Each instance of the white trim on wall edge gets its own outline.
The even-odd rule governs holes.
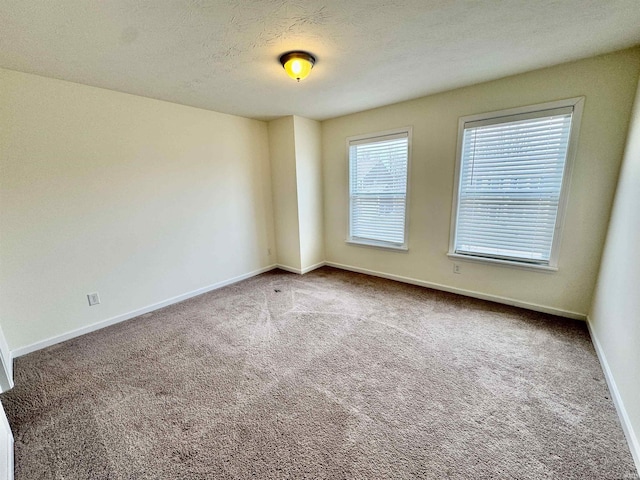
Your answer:
[[[275,267],[292,273],[300,274],[304,274],[321,267],[327,263],[323,261],[318,263],[302,269],[297,268],[288,266],[283,264],[276,264]]]
[[[3,447],[0,451],[6,450],[6,468],[6,472],[0,472],[0,479],[5,480],[14,480],[14,438],[2,404],[0,406],[1,411],[0,416],[0,432],[2,432],[0,436],[0,442],[4,443]]]
[[[11,352],[6,341],[2,328],[0,328],[0,359],[2,370],[0,373],[0,391],[4,392],[13,388],[14,387],[13,374],[13,365]]]
[[[599,360],[619,418],[633,458],[638,474],[640,474],[640,442],[629,419],[624,403],[617,387],[616,383],[609,366],[605,354],[597,337],[591,326],[590,318],[587,315],[587,326]]]
[[[274,264],[225,280],[216,283],[196,290],[179,295],[157,303],[86,326],[58,335],[49,338],[11,351],[11,357],[16,358],[33,352],[65,341],[106,327],[156,310],[188,299],[244,280],[275,269],[277,265]]]
[[[586,315],[579,313],[527,302],[505,297],[478,292],[444,285],[421,280],[362,268],[333,262],[325,262],[326,265],[341,269],[370,275],[406,283],[425,287],[461,295],[527,309],[578,320],[586,321]]]

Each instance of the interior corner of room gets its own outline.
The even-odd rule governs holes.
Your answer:
[[[640,467],[640,329],[640,254],[636,245],[640,239],[640,93],[640,47],[636,47],[502,78],[321,121],[292,114],[268,121],[247,118],[0,68],[0,324],[13,358],[277,268],[301,274],[326,265],[566,317],[586,320],[633,454]],[[448,257],[459,117],[581,96],[585,102],[564,219],[557,272],[546,272]],[[411,126],[407,252],[347,243],[349,178],[344,144],[348,137]],[[90,306],[86,295],[98,291],[100,303]],[[11,382],[11,360],[3,355],[2,362]]]

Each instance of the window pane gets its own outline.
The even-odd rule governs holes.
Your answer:
[[[463,134],[455,246],[455,253],[465,254],[543,264],[549,264],[553,242],[569,140],[572,113],[563,108],[561,112],[544,112],[508,117],[498,123],[494,120],[478,126],[465,126]]]
[[[350,142],[349,152],[350,172],[350,240],[367,240],[397,245],[405,245],[405,225],[408,158],[408,132],[400,134]]]

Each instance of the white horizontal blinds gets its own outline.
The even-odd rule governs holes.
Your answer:
[[[563,108],[475,122],[466,123],[464,129],[455,244],[455,253],[543,264],[549,264],[555,229],[570,132],[573,107]]]
[[[398,245],[405,244],[405,223],[408,153],[408,133],[403,133],[349,142],[350,178],[350,239],[370,240]]]

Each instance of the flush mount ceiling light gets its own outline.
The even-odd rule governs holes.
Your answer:
[[[290,77],[297,80],[298,82],[308,76],[315,63],[316,59],[309,53],[302,51],[293,51],[283,54],[280,58],[280,62],[287,73]]]

